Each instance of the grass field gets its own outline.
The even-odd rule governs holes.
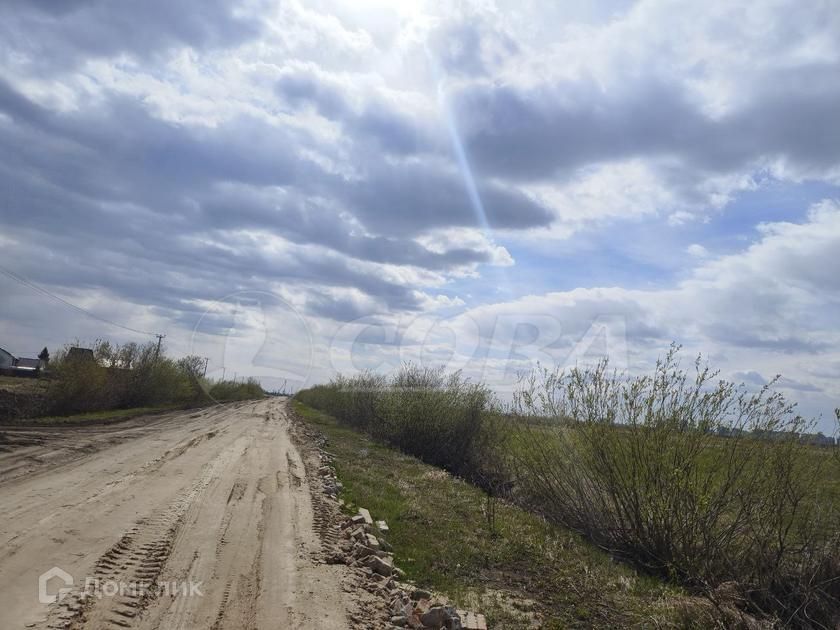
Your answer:
[[[637,573],[629,567],[614,562],[611,558],[576,535],[508,504],[498,504],[495,527],[491,530],[486,517],[486,497],[479,489],[415,458],[376,443],[360,433],[337,423],[336,419],[294,401],[296,411],[326,435],[343,488],[342,497],[350,506],[361,506],[388,522],[397,563],[419,585],[443,592],[460,605],[482,610],[494,628],[526,628],[536,614],[545,628],[590,627],[708,627],[715,621],[705,600],[689,597],[680,589]]]
[[[45,389],[45,383],[43,380],[31,378],[22,378],[7,376],[0,376],[0,390],[18,393],[39,393]]]

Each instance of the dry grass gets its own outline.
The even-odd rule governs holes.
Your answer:
[[[0,376],[0,390],[22,394],[32,393],[37,394],[43,392],[46,386],[45,381],[41,379],[13,377],[7,376]]]

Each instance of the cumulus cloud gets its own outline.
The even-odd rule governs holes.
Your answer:
[[[699,244],[695,243],[689,246],[686,250],[687,253],[692,256],[698,258],[706,258],[709,254],[708,250],[703,246]]]
[[[770,380],[761,374],[784,374],[777,386],[796,392],[818,392],[829,398],[840,396],[835,372],[816,372],[808,365],[836,365],[840,354],[840,337],[833,325],[840,313],[840,287],[836,286],[830,253],[840,249],[840,200],[824,200],[811,208],[807,220],[801,223],[779,222],[762,225],[753,244],[739,252],[699,262],[688,278],[671,287],[644,290],[615,287],[580,289],[521,297],[514,301],[478,306],[452,319],[451,325],[469,340],[477,336],[502,349],[525,347],[527,361],[515,364],[520,369],[536,368],[536,361],[568,367],[586,357],[597,359],[608,355],[621,369],[644,370],[673,341],[685,345],[689,352],[703,352],[730,378],[761,386]],[[497,376],[480,357],[459,357],[470,362],[485,378]],[[516,338],[523,326],[538,330],[530,341]],[[472,347],[471,342],[460,340],[465,347]]]
[[[161,54],[175,47],[190,46],[201,48],[233,45],[258,35],[261,25],[256,12],[243,15],[224,0],[173,3],[156,0],[134,5],[121,5],[101,0],[41,0],[33,2],[26,0],[12,0],[0,6],[0,49],[7,62],[30,71],[53,72],[69,69],[92,58],[111,57],[124,53],[144,57]]]
[[[707,213],[729,202],[734,194],[753,185],[752,175],[769,170],[781,178],[835,177],[840,159],[840,124],[833,108],[840,95],[840,23],[828,4],[812,12],[757,3],[730,10],[725,3],[695,10],[654,2],[640,2],[620,18],[597,25],[565,30],[565,37],[540,50],[526,49],[499,69],[501,79],[463,81],[453,88],[453,100],[462,120],[470,153],[480,171],[533,184],[551,185],[567,196],[594,168],[642,160],[655,185],[645,203],[658,211]],[[737,20],[773,26],[759,38],[748,28],[718,29],[721,23],[737,24]],[[615,181],[609,190],[622,191],[621,184]]]
[[[71,250],[74,239],[84,238],[87,246],[98,248],[92,256],[121,261],[110,269],[135,266],[139,258],[146,266],[167,268],[156,279],[182,273],[198,275],[222,272],[224,280],[305,282],[353,286],[371,296],[380,308],[417,309],[416,289],[383,279],[387,274],[354,270],[353,260],[445,271],[494,262],[494,255],[483,246],[459,246],[431,250],[415,238],[427,229],[466,225],[475,221],[458,175],[435,168],[396,168],[380,165],[386,172],[353,182],[325,170],[302,150],[302,145],[318,151],[317,141],[304,130],[275,125],[244,115],[212,127],[185,126],[155,118],[140,103],[118,96],[78,111],[57,113],[37,104],[5,83],[0,100],[0,108],[8,118],[0,123],[0,143],[18,158],[0,172],[8,202],[3,217],[10,231],[24,238],[24,231],[39,231],[58,253]],[[491,220],[506,226],[546,220],[546,212],[520,194],[491,186],[488,196]],[[37,267],[31,270],[36,279],[53,284],[75,284],[91,272],[64,267],[59,270]],[[160,291],[141,290],[134,274],[114,274],[108,285],[139,301],[151,299]],[[295,257],[265,251],[259,246],[275,235],[319,250],[296,251]],[[194,297],[192,287],[182,299]],[[128,249],[119,243],[129,238]]]
[[[11,2],[0,5],[0,230],[6,260],[19,272],[85,306],[136,326],[185,335],[213,299],[242,290],[270,290],[306,316],[325,375],[330,340],[349,321],[368,318],[395,328],[417,321],[410,347],[429,320],[449,322],[431,329],[429,357],[477,357],[503,374],[541,354],[553,359],[596,355],[619,338],[627,367],[643,369],[672,338],[714,355],[731,374],[786,374],[785,388],[810,401],[835,394],[840,286],[831,263],[837,250],[840,173],[840,18],[829,4],[709,2],[692,7],[653,0],[549,4],[529,0],[387,3],[238,1],[134,4],[86,0]],[[21,339],[98,333],[55,303],[24,326],[21,315],[42,299],[15,289],[16,302],[0,318]],[[399,347],[397,332],[361,343],[374,364],[382,346]],[[447,339],[456,334],[470,342],[452,352]]]

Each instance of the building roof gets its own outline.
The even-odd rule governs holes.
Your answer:
[[[76,347],[72,347],[68,349],[67,355],[67,359],[74,360],[94,360],[94,354],[92,349],[86,348]]]

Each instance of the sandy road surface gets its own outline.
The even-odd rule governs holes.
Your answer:
[[[320,543],[313,529],[313,512],[302,457],[291,441],[285,401],[276,399],[214,407],[198,412],[175,413],[101,427],[0,430],[0,628],[216,628],[347,628],[345,595],[341,588],[342,567],[313,564],[311,554]],[[57,566],[73,577],[73,586],[58,603],[39,603],[39,575]],[[53,596],[64,583],[59,576],[48,581],[46,595]],[[157,593],[145,588],[156,583]]]

